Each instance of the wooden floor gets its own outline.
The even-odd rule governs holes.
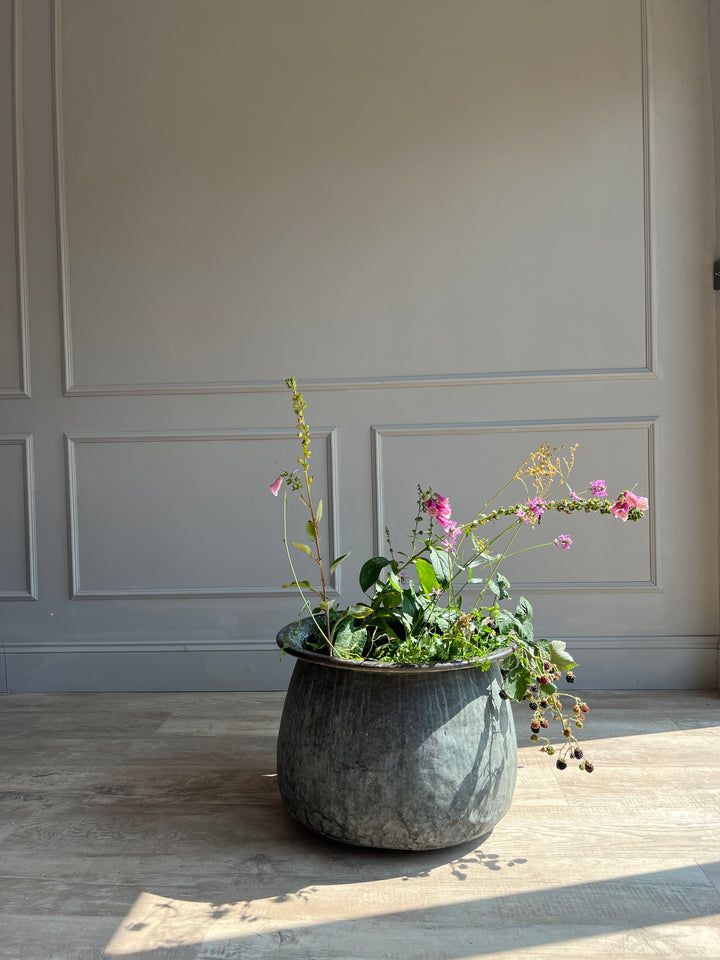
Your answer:
[[[720,958],[720,694],[704,692],[617,692],[587,695],[592,707],[586,726],[586,752],[597,767],[591,775],[572,768],[562,772],[524,738],[530,711],[518,707],[521,745],[518,784],[512,810],[484,843],[430,854],[376,853],[328,843],[291,822],[281,806],[274,776],[274,751],[282,694],[151,694],[23,695],[0,698],[0,960],[83,960],[120,957],[135,960],[330,960],[491,960],[511,957],[592,960],[599,958]]]

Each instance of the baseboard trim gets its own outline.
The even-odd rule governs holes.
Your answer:
[[[294,662],[292,658],[281,654],[272,640],[196,641],[184,642],[159,641],[144,644],[138,641],[40,643],[0,642],[0,693],[135,691],[253,691],[286,689]],[[689,637],[563,637],[579,663],[578,684],[584,689],[718,689],[718,636],[693,636]]]

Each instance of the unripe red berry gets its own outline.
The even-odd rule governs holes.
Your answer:
[[[539,731],[540,727],[540,722],[534,719],[531,723],[531,728],[533,732],[535,732]]]

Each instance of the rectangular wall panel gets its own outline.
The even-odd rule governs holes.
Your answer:
[[[405,550],[416,509],[417,486],[450,498],[453,520],[468,524],[478,513],[490,513],[494,507],[523,503],[539,494],[530,480],[510,482],[517,471],[543,443],[548,443],[565,470],[573,462],[568,485],[555,485],[551,499],[563,499],[574,491],[587,497],[590,480],[605,479],[612,502],[622,490],[634,488],[655,503],[655,420],[640,421],[545,423],[451,424],[374,427],[376,456],[376,545],[379,555],[387,551],[385,528],[389,528],[395,550]],[[517,590],[554,592],[658,589],[657,536],[654,507],[644,521],[624,523],[609,515],[547,512],[536,525],[522,527],[501,568]],[[509,527],[514,516],[477,528],[477,536],[489,541]],[[555,549],[554,540],[561,534],[570,535],[574,542],[570,550]],[[508,537],[489,549],[494,553],[504,551]],[[488,501],[506,487],[489,505]]]
[[[69,436],[67,441],[71,568],[74,598],[283,596],[281,585],[290,578],[282,544],[282,497],[274,498],[269,489],[270,473],[296,461],[295,434],[282,431],[266,433],[259,431],[224,433],[207,431],[193,434],[178,432],[162,434]],[[333,433],[316,432],[313,496],[324,501],[323,537],[333,545],[338,524],[335,517]],[[304,510],[299,503],[288,519],[288,541],[307,541]],[[317,580],[314,562],[294,550],[293,557],[299,579]]]
[[[0,436],[0,531],[0,600],[31,600],[37,598],[37,567],[35,537],[34,477],[32,454],[32,439],[28,436]]]
[[[67,390],[82,393],[223,391],[276,383],[277,369],[302,369],[306,383],[449,382],[506,376],[641,375],[649,368],[646,41],[641,0],[606,0],[600,4],[514,0],[502,3],[372,0],[356,3],[177,0],[170,5],[131,0],[98,4],[93,0],[55,0],[55,104]],[[388,331],[413,331],[392,346]]]
[[[25,242],[22,174],[20,68],[20,25],[19,0],[0,0],[0,398],[22,397],[29,395],[29,361],[27,340]]]

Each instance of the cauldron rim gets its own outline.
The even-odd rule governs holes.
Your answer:
[[[277,633],[276,642],[281,650],[301,660],[344,670],[369,671],[385,674],[402,674],[435,673],[481,668],[483,664],[491,663],[502,660],[516,651],[517,645],[511,641],[507,646],[491,652],[486,657],[465,660],[424,663],[395,663],[373,660],[349,660],[305,649],[301,644],[314,625],[312,618],[305,618],[286,625]]]

